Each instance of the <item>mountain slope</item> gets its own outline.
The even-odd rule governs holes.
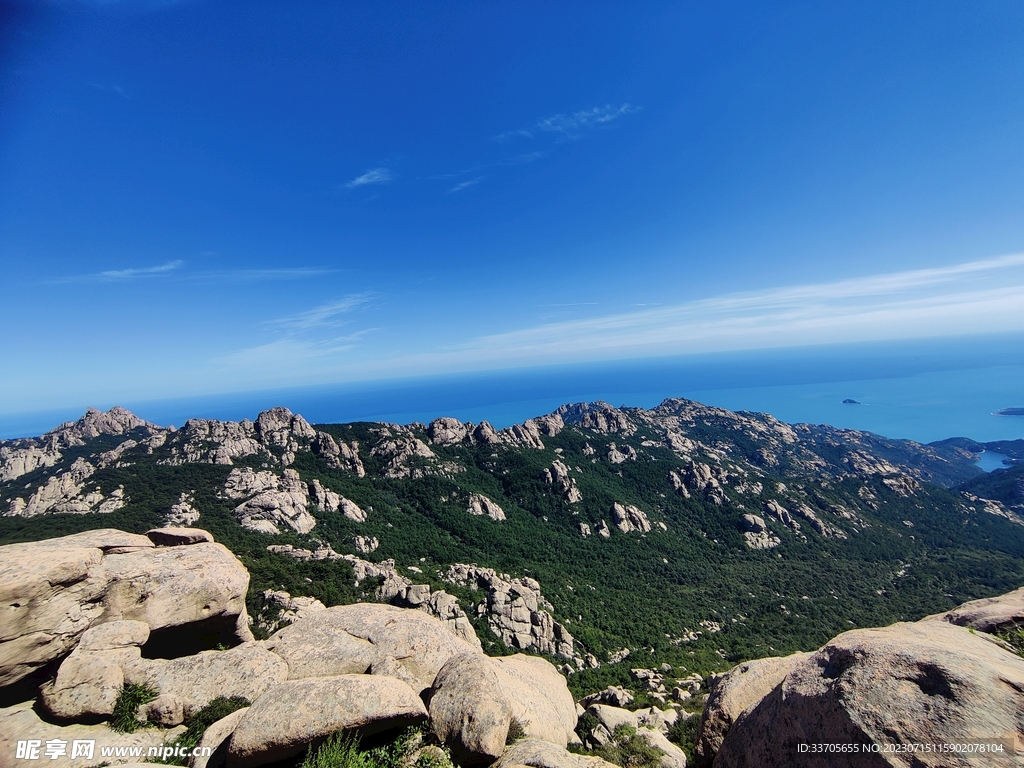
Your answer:
[[[1024,585],[1024,525],[969,488],[984,481],[970,448],[950,442],[928,446],[824,426],[783,424],[769,415],[733,412],[672,398],[654,409],[614,408],[603,403],[575,404],[504,430],[440,418],[428,425],[362,423],[314,426],[280,407],[243,422],[192,420],[176,430],[149,424],[121,409],[87,415],[40,438],[0,442],[0,543],[44,538],[102,526],[142,531],[168,520],[205,527],[243,559],[252,574],[250,611],[276,610],[263,594],[268,589],[315,597],[328,604],[378,598],[412,600],[407,584],[421,584],[416,600],[445,592],[448,610],[465,614],[491,653],[517,641],[536,651],[560,647],[556,636],[571,635],[573,652],[564,654],[579,688],[625,680],[629,668],[665,661],[706,672],[732,661],[817,646],[841,630],[915,618]],[[513,622],[548,622],[549,646],[516,637]],[[451,565],[462,563],[495,570],[489,585],[451,576]],[[305,561],[288,555],[286,545],[311,553]],[[609,665],[629,648],[629,661]]]

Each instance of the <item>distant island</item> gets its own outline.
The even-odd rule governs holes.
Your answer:
[[[861,405],[859,401],[849,398],[842,400],[843,405],[844,404]]]
[[[1024,416],[1024,407],[1008,407],[1000,410],[996,412],[996,415],[1005,416]]]

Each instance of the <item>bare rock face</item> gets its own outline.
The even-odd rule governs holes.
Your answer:
[[[726,733],[714,761],[716,768],[759,765],[906,766],[905,756],[897,753],[807,755],[798,758],[798,743],[915,744],[987,742],[997,739],[1024,739],[1021,702],[1024,689],[1024,660],[988,636],[941,621],[925,619],[917,623],[845,632],[793,667],[763,699],[747,708]],[[964,766],[979,764],[977,754],[955,753],[942,754],[921,765]]]
[[[125,502],[123,487],[116,489],[107,497],[96,487],[87,490],[85,481],[95,473],[96,468],[83,458],[79,457],[66,472],[50,477],[45,484],[40,485],[26,500],[20,497],[11,499],[6,515],[13,516],[33,517],[39,515],[57,513],[83,514],[92,512],[105,513],[111,512],[124,506]]]
[[[309,491],[295,470],[285,469],[281,478],[269,471],[254,472],[251,468],[232,469],[225,484],[225,495],[229,498],[248,498],[236,507],[233,514],[243,527],[264,533],[279,534],[282,525],[299,533],[307,533],[315,527],[317,520],[306,510],[309,503]]]
[[[228,767],[245,768],[272,763],[302,754],[308,746],[337,731],[358,730],[364,736],[400,729],[424,721],[427,713],[416,692],[402,681],[392,677],[356,674],[293,680],[273,686],[241,715],[231,737],[228,753]]]
[[[629,461],[636,461],[638,455],[635,449],[628,445],[624,445],[621,449],[617,447],[615,443],[610,443],[607,455],[609,462],[613,464],[620,464]]]
[[[365,477],[365,469],[358,452],[358,443],[354,441],[350,444],[337,441],[329,434],[325,432],[317,432],[313,444],[313,450],[324,458],[329,467],[346,469],[353,472],[359,477]]]
[[[195,501],[193,495],[183,492],[180,496],[179,501],[171,507],[165,516],[164,521],[167,526],[190,526],[197,522],[201,516],[200,511],[194,507]]]
[[[77,648],[62,662],[54,683],[42,688],[42,700],[47,710],[58,718],[69,719],[85,716],[108,716],[112,714],[117,698],[125,682],[122,665],[140,657],[140,648],[150,637],[150,629],[144,622],[127,620],[110,622],[93,627],[83,634]]]
[[[480,653],[477,649],[457,637],[439,620],[420,611],[411,611],[387,605],[361,603],[352,605],[330,607],[280,630],[265,642],[266,647],[283,658],[288,665],[289,679],[362,673],[389,657],[397,661],[418,692],[428,688],[439,670],[451,657],[466,653]]]
[[[248,708],[241,708],[210,725],[203,734],[197,746],[201,748],[209,748],[211,751],[209,756],[198,756],[191,759],[190,768],[219,768],[226,763],[229,740]]]
[[[469,496],[468,513],[477,516],[486,516],[496,521],[502,521],[506,519],[504,511],[500,506],[484,495],[474,493]]]
[[[752,514],[743,514],[741,521],[743,532],[744,540],[747,547],[753,549],[769,549],[779,545],[782,541],[768,529],[763,518]]]
[[[242,564],[222,544],[204,543],[181,547],[155,547],[148,538],[107,528],[50,540],[0,547],[0,686],[12,684],[40,667],[68,653],[89,627],[113,621],[128,620],[144,622],[152,631],[212,622],[235,627],[238,639],[252,639],[246,626],[245,599],[249,576]]]
[[[457,419],[449,417],[443,417],[433,420],[428,427],[427,432],[432,443],[440,445],[452,445],[461,443],[471,434],[472,424],[464,424]]]
[[[568,467],[564,463],[559,460],[555,460],[550,468],[544,470],[543,475],[545,482],[555,487],[564,497],[568,503],[576,503],[582,500],[582,495],[577,486],[575,479],[570,476]]]
[[[33,709],[30,701],[7,708],[0,709],[0,768],[23,768],[27,765],[44,764],[51,768],[76,768],[108,762],[115,764],[126,764],[139,758],[124,757],[100,758],[99,747],[141,747],[144,755],[150,747],[162,746],[173,741],[185,731],[184,726],[168,730],[145,728],[129,734],[118,733],[105,724],[91,725],[75,724],[64,726],[55,725],[41,719]],[[16,760],[17,742],[31,739],[43,741],[38,760]],[[80,757],[71,760],[70,755],[74,740],[94,740],[96,747],[92,760],[84,760]],[[44,754],[46,742],[55,739],[66,742],[66,755],[51,759]]]
[[[468,766],[491,763],[502,754],[513,717],[520,722],[528,736],[545,740],[563,749],[572,738],[577,718],[574,703],[563,678],[549,662],[538,657],[520,656],[493,658],[475,654],[453,658],[439,672],[430,693],[430,715],[432,727],[439,738],[450,747],[457,763]]]
[[[1018,626],[1024,626],[1024,588],[1020,588],[1004,595],[967,602],[955,609],[935,618],[957,625],[988,633],[999,632]]]
[[[623,505],[617,502],[612,505],[611,513],[614,523],[623,533],[627,533],[635,531],[648,532],[651,530],[651,525],[645,513],[638,508],[632,505]]]
[[[176,701],[186,719],[218,696],[239,696],[254,701],[274,685],[285,680],[288,674],[287,665],[281,658],[253,641],[224,651],[211,650],[175,659],[139,659],[124,666],[125,683],[148,683],[157,689],[162,696]]]
[[[696,751],[698,765],[710,765],[711,761],[720,748],[726,733],[747,709],[759,702],[780,683],[795,665],[807,658],[810,654],[799,653],[784,657],[772,657],[741,663],[719,678],[712,688],[698,731]]]
[[[507,645],[514,648],[570,657],[574,656],[573,637],[564,626],[555,621],[551,614],[552,606],[542,595],[540,585],[536,580],[527,577],[514,579],[507,574],[499,574],[492,569],[458,563],[451,566],[442,576],[448,582],[484,591],[485,598],[478,606],[478,614],[486,617],[489,625]]]
[[[146,532],[146,536],[157,546],[174,546],[187,545],[205,542],[214,543],[213,535],[204,530],[196,528],[174,527],[154,528]]]
[[[526,738],[517,741],[506,749],[499,760],[493,764],[492,768],[613,768],[615,765],[595,756],[585,756],[572,753],[547,741],[531,738]]]
[[[364,554],[368,554],[376,551],[379,547],[379,539],[376,537],[357,536],[353,537],[353,544],[356,551]]]

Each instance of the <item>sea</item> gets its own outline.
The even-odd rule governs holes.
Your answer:
[[[157,400],[129,400],[116,403],[83,403],[51,411],[0,415],[0,438],[39,435],[66,420],[78,418],[86,405],[107,408],[118,403],[154,423],[180,425],[190,417],[242,420],[275,405],[285,405],[315,424],[356,421],[427,422],[441,415],[476,422],[487,420],[498,429],[553,410],[563,403],[601,400],[617,405],[652,407],[669,397],[682,397],[729,409],[770,413],[782,421],[827,424],[925,443],[952,437],[967,437],[980,442],[1024,438],[1024,417],[996,415],[1001,409],[1024,406],[1024,335],[995,333],[982,336],[705,354],[409,378]],[[979,464],[988,471],[1002,465],[1002,457],[990,451]]]

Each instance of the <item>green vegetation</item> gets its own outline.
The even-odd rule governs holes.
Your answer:
[[[1017,655],[1024,657],[1024,627],[1015,627],[1000,633],[995,633],[995,636],[1007,643]]]
[[[517,741],[526,737],[525,724],[518,719],[513,717],[510,723],[505,742],[507,746]]]
[[[152,701],[158,696],[158,691],[148,685],[131,683],[123,686],[119,694],[114,707],[110,723],[112,729],[121,733],[133,733],[146,724],[138,719],[138,711],[139,707]]]
[[[485,596],[476,590],[444,583],[439,574],[453,562],[472,563],[539,581],[557,619],[573,634],[578,654],[593,653],[604,666],[569,675],[569,686],[576,697],[615,684],[635,690],[638,707],[651,703],[630,678],[628,669],[669,663],[675,668],[706,675],[747,659],[813,649],[844,630],[919,618],[973,599],[1007,592],[1024,584],[1024,527],[981,511],[955,491],[925,483],[911,496],[897,494],[876,474],[847,471],[845,438],[834,432],[804,433],[801,444],[841,470],[826,479],[813,464],[801,464],[783,456],[776,465],[766,461],[758,436],[699,418],[686,428],[688,437],[701,443],[692,459],[731,471],[726,503],[716,504],[697,491],[679,494],[668,480],[670,471],[680,472],[688,461],[666,447],[663,434],[641,423],[635,435],[605,434],[572,426],[544,439],[545,449],[486,444],[430,445],[444,471],[420,456],[411,461],[429,474],[413,479],[384,478],[385,461],[372,451],[381,441],[380,425],[361,423],[317,426],[348,445],[358,443],[366,477],[330,465],[313,451],[298,449],[293,466],[307,483],[316,480],[370,512],[361,524],[336,513],[314,511],[318,523],[309,536],[286,532],[276,537],[242,529],[231,514],[237,502],[221,495],[230,465],[176,464],[186,434],[180,429],[150,453],[142,445],[123,454],[128,465],[99,468],[85,483],[107,494],[122,486],[129,503],[109,514],[0,517],[0,544],[59,536],[107,526],[140,533],[156,525],[185,492],[203,515],[197,524],[238,555],[251,574],[248,611],[272,626],[279,618],[262,597],[267,588],[317,598],[328,606],[372,599],[377,585],[370,580],[355,587],[351,565],[343,560],[300,561],[266,551],[270,543],[313,549],[327,543],[340,553],[352,552],[354,535],[378,537],[381,548],[364,558],[378,562],[392,557],[405,577],[454,594],[473,623],[488,654],[511,653],[474,609]],[[800,531],[769,521],[782,543],[773,550],[751,550],[745,547],[739,520],[744,512],[765,515],[763,505],[772,499],[791,509],[796,499],[847,536],[824,538],[804,520]],[[934,449],[945,464],[902,442],[871,438],[857,450],[892,461],[919,462],[947,486],[979,472],[951,447]],[[0,509],[82,458],[116,447],[125,437],[100,436],[66,452],[59,463],[0,485]],[[609,521],[614,502],[634,505],[668,529],[583,538],[579,525]],[[542,476],[555,459],[568,465],[584,500],[570,505]],[[502,506],[508,519],[500,523],[466,513],[470,493],[484,494]],[[267,455],[235,459],[235,465],[282,471]],[[613,464],[607,457],[611,444],[636,450],[637,460]],[[632,652],[622,663],[608,664],[609,655],[625,647]],[[761,489],[739,493],[738,483],[756,480]],[[429,444],[425,431],[414,426],[413,434]],[[997,473],[971,482],[990,482]]]
[[[620,725],[615,730],[609,742],[588,752],[624,768],[658,768],[660,761],[664,754],[661,750],[654,747],[637,734],[637,730],[629,725]]]
[[[697,731],[700,720],[699,715],[688,718],[680,717],[669,729],[666,735],[668,739],[679,746],[686,753],[688,764],[694,761]]]
[[[317,747],[310,747],[300,768],[407,768],[412,765],[418,768],[452,768],[451,760],[445,751],[436,746],[423,746],[423,733],[418,729],[411,727],[389,743],[369,749],[363,749],[357,735],[340,732],[331,735]]]
[[[243,697],[234,696],[229,698],[219,696],[186,720],[187,730],[169,745],[182,751],[191,750],[199,744],[205,732],[211,725],[238,710],[251,705],[250,701]],[[173,765],[188,765],[188,758],[172,756],[162,762]]]

